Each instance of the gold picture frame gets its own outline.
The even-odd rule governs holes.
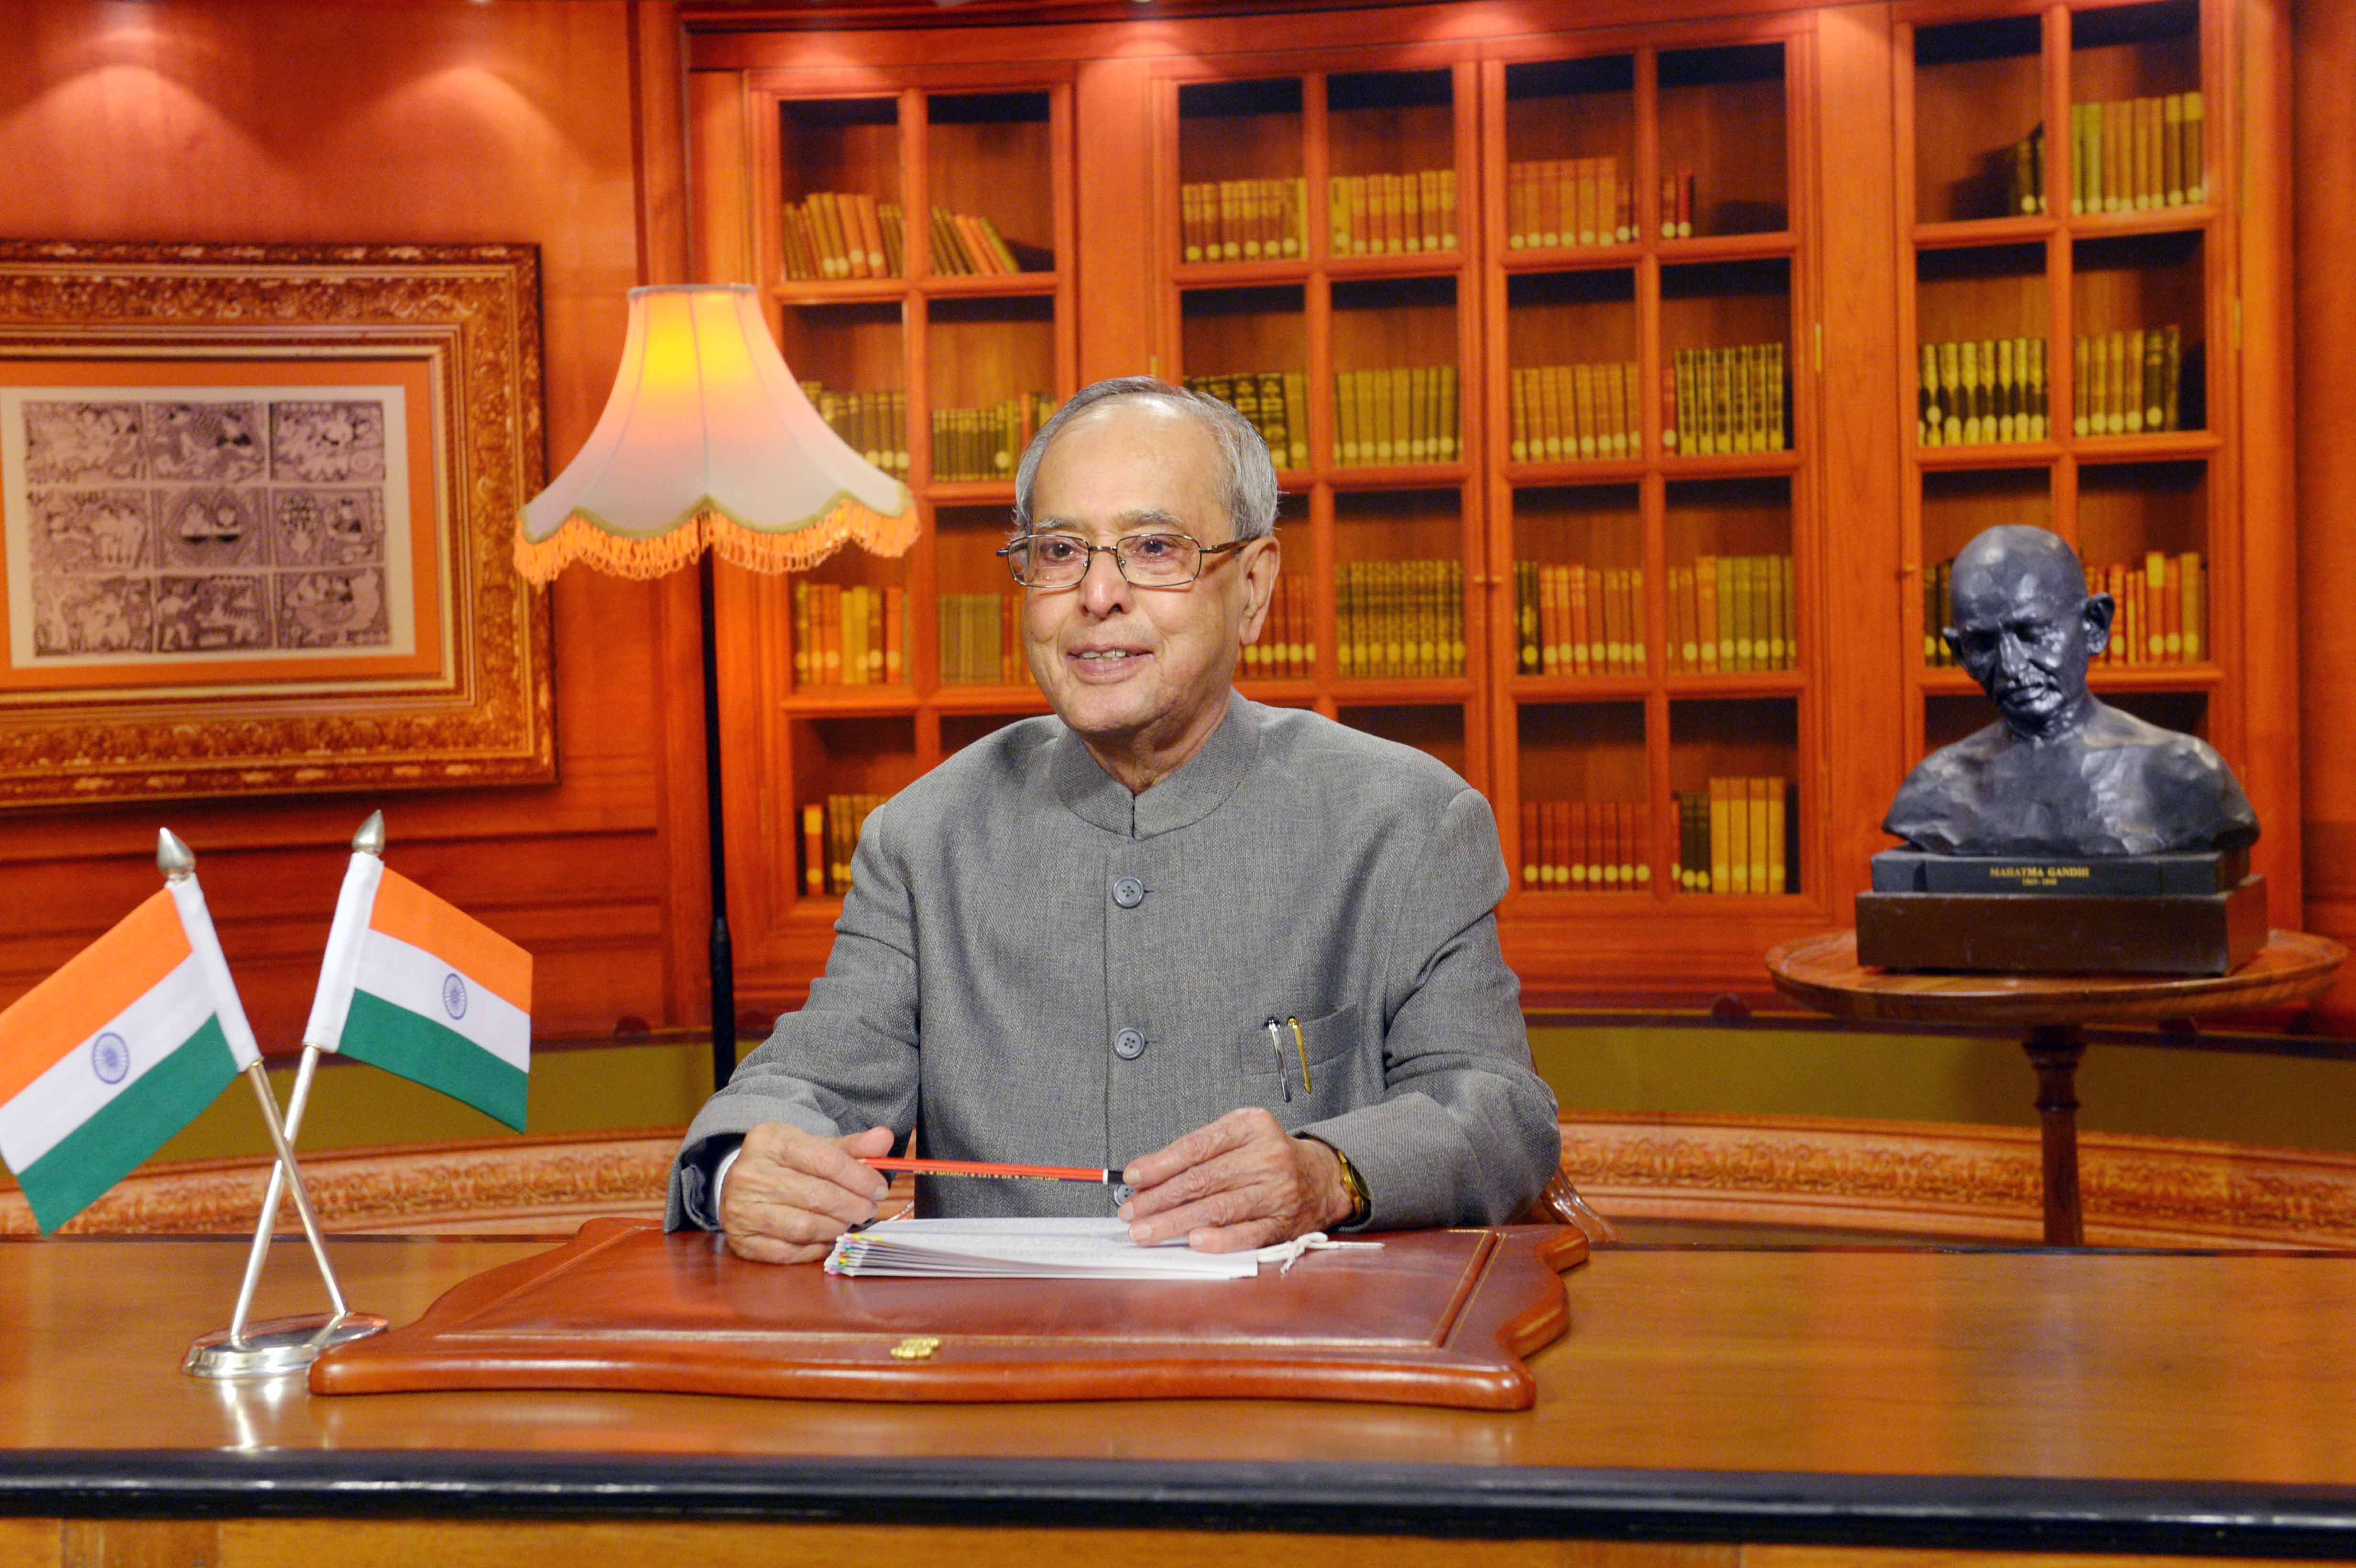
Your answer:
[[[545,480],[539,268],[536,247],[177,245],[0,240],[0,805],[549,783],[556,777],[548,596],[525,584],[509,560],[515,516]]]

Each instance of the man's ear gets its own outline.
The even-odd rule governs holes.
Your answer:
[[[2082,608],[2081,614],[2090,656],[2100,656],[2106,648],[2111,636],[2115,614],[2115,601],[2106,592],[2089,595]]]
[[[1943,627],[1941,633],[1942,642],[1959,666],[1964,662],[1964,650],[1961,638],[1954,627]]]
[[[1248,562],[1245,568],[1246,603],[1239,635],[1240,643],[1248,645],[1258,641],[1273,602],[1280,568],[1280,545],[1272,534],[1247,549]]]

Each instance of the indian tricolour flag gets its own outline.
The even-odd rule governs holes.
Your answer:
[[[44,1234],[72,1219],[189,1123],[259,1054],[196,880],[189,874],[177,880],[0,1015],[0,1156],[16,1177]]]
[[[520,1131],[526,1123],[532,958],[524,950],[409,880],[386,869],[377,855],[355,852],[341,890],[305,1041],[396,1073],[468,1104]]]

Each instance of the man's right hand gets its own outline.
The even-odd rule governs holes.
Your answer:
[[[719,1218],[730,1249],[740,1256],[761,1262],[785,1264],[813,1261],[826,1256],[835,1240],[853,1225],[873,1219],[889,1187],[885,1178],[859,1160],[890,1155],[894,1140],[890,1129],[881,1126],[841,1137],[823,1138],[782,1123],[757,1125],[746,1136],[723,1189]]]

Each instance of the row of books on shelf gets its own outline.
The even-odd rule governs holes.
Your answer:
[[[2074,216],[2136,211],[2201,202],[2206,197],[2202,142],[2206,116],[2201,91],[2077,104],[2070,108],[2073,187],[2069,208]],[[2008,183],[2008,210],[2029,216],[2046,212],[2045,126],[2041,123],[2007,148],[2002,160]]]
[[[1793,559],[1787,555],[1719,556],[1668,568],[1666,662],[1671,673],[1773,671],[1796,667],[1796,611]],[[1568,676],[1644,674],[1647,666],[1644,578],[1641,569],[1614,569],[1520,561],[1515,563],[1517,672],[1526,675]]]
[[[1465,659],[1462,562],[1434,560],[1341,563],[1336,571],[1336,616],[1340,674],[1362,678],[1462,676]],[[1519,671],[1544,675],[1642,674],[1647,665],[1644,571],[1522,561],[1515,564]],[[1788,556],[1703,557],[1691,567],[1670,568],[1671,670],[1769,670],[1791,667],[1795,646],[1791,560]],[[905,594],[901,586],[841,585],[797,580],[792,589],[793,673],[798,687],[900,684],[906,672]],[[940,678],[944,684],[1020,684],[1027,673],[1019,645],[1020,600],[1012,593],[946,593],[938,601]],[[1260,639],[1245,649],[1241,673],[1253,677],[1305,677],[1314,674],[1315,645],[1308,581],[1282,577]],[[2193,625],[2198,626],[2198,556],[2191,557]],[[1945,568],[1932,575],[1944,593]]]
[[[2099,667],[2198,665],[2207,657],[2205,558],[2199,552],[2169,553],[2151,550],[2139,564],[2115,563],[2088,571],[2090,591],[2108,593],[2115,602],[2111,635],[2104,649],[2093,662]],[[1952,561],[1944,561],[1925,573],[1924,651],[1927,665],[1952,668],[1957,662],[1940,634],[1950,615]]]
[[[1681,835],[1672,877],[1680,891],[1780,894],[1792,890],[1786,839],[1788,781],[1781,778],[1712,778],[1707,790],[1676,794]],[[1526,891],[1637,892],[1650,887],[1650,805],[1642,801],[1523,801],[1521,806],[1522,889]],[[850,889],[853,854],[864,822],[889,796],[877,793],[841,793],[802,805],[803,889],[808,896],[842,896]]]
[[[1789,555],[1703,556],[1689,566],[1668,567],[1669,634],[1666,658],[1671,673],[1774,671],[1796,668],[1796,599],[1794,559]]]
[[[2007,149],[2001,160],[2008,183],[2006,212],[2030,215],[2042,214],[2046,209],[2044,158],[2044,128],[2041,122]]]
[[[1336,615],[1340,672],[1344,677],[1459,677],[1465,669],[1462,562],[1439,560],[1342,563],[1336,570]],[[1720,555],[1669,570],[1668,667],[1673,672],[1792,668],[1796,647],[1791,557]],[[1647,664],[1644,571],[1522,561],[1515,564],[1519,673],[1553,676],[1643,674]],[[906,669],[905,592],[899,586],[839,585],[796,581],[792,595],[794,679],[801,687],[901,683]],[[939,596],[940,678],[944,684],[1020,684],[1027,676],[1018,642],[1020,602],[1015,594],[946,594]],[[1283,578],[1259,641],[1245,649],[1241,673],[1252,677],[1305,677],[1314,673],[1315,647],[1307,580]],[[2198,657],[2201,594],[2199,556],[2166,565],[2172,595],[2180,571],[2190,571],[2190,662]],[[1946,567],[1930,573],[1938,606],[1945,603]],[[2131,624],[2127,593],[2120,592],[2123,630]],[[2170,633],[2187,625],[2171,607]],[[1933,611],[1929,622],[1935,633],[1944,612]]]
[[[1520,808],[1521,888],[1526,891],[1639,892],[1648,888],[1651,880],[1650,808],[1645,801],[1523,800]]]
[[[788,279],[898,278],[906,274],[903,208],[862,194],[819,192],[785,206],[784,256]],[[936,275],[1020,273],[1024,268],[992,222],[983,216],[953,213],[937,207],[932,209],[930,270]]]
[[[1336,569],[1337,670],[1342,678],[1462,677],[1465,668],[1462,564],[1456,560],[1342,562]]]
[[[1922,345],[1918,379],[1918,441],[1927,447],[2041,441],[2049,436],[2047,347],[2040,337]],[[2183,428],[2183,340],[2179,326],[2080,335],[2073,342],[2072,431],[2081,437],[2171,432]]]
[[[792,587],[793,677],[798,687],[902,684],[908,669],[905,590],[899,586],[841,585],[796,580]],[[1029,678],[1019,644],[1020,603],[1017,595],[945,593],[938,600],[940,680],[945,684],[1018,684]]]
[[[902,208],[896,203],[880,203],[872,196],[857,193],[813,192],[798,202],[788,200],[784,204],[783,245],[786,273],[789,279],[834,279],[902,276],[905,270],[905,240]]]
[[[1509,370],[1510,456],[1515,462],[1551,462],[1632,457],[1641,453],[1640,378],[1634,362],[1600,363],[1516,368]]]
[[[986,217],[951,213],[937,207],[932,210],[930,270],[934,275],[999,275],[1018,273],[1027,270],[993,223]]]
[[[1305,470],[1309,464],[1308,421],[1304,371],[1261,371],[1233,375],[1185,377],[1184,387],[1228,403],[1249,421],[1261,435],[1277,466]]]
[[[1022,604],[1020,593],[941,593],[938,603],[939,677],[942,684],[1019,685],[1029,681],[1029,671],[1019,642]]]
[[[1508,165],[1508,246],[1515,250],[1608,245],[1637,238],[1632,184],[1617,156],[1519,161]],[[1451,167],[1397,173],[1328,176],[1328,211],[1332,254],[1346,257],[1451,251],[1458,247],[1460,200],[1457,171]],[[1181,185],[1181,255],[1188,262],[1291,259],[1302,254],[1306,183],[1295,177],[1188,182]],[[1659,222],[1663,238],[1690,237],[1694,232],[1695,176],[1683,168],[1661,176]]]
[[[1458,368],[1453,365],[1336,371],[1335,410],[1337,458],[1344,465],[1454,462],[1461,454]]]
[[[1455,251],[1458,245],[1458,188],[1456,170],[1445,167],[1408,173],[1332,176],[1329,180],[1329,217],[1333,255],[1347,257]]]
[[[1235,179],[1181,184],[1182,257],[1190,263],[1300,258],[1305,248],[1306,181],[1294,177]]]
[[[1790,844],[1789,780],[1782,777],[1722,777],[1708,779],[1707,790],[1675,792],[1679,839],[1671,879],[1677,891],[1695,894],[1776,895],[1796,891]],[[1524,801],[1520,812],[1521,886],[1525,892],[1644,892],[1651,884],[1650,804],[1643,801]]]
[[[1676,351],[1665,400],[1675,423],[1664,432],[1664,445],[1701,455],[1757,453],[1788,449],[1784,345],[1774,344]],[[1510,453],[1515,461],[1538,462],[1618,458],[1640,453],[1640,379],[1634,363],[1625,362],[1518,368],[1509,371]],[[1459,375],[1455,366],[1337,371],[1335,406],[1338,461],[1347,466],[1454,461],[1461,453]],[[1260,432],[1281,466],[1306,467],[1309,455],[1300,372],[1262,372],[1186,378],[1186,386],[1237,406]],[[1996,346],[1971,346],[1974,365],[1996,362]],[[1933,346],[1924,346],[1925,375],[1934,374]]]
[[[1632,185],[1616,156],[1521,161],[1508,165],[1507,242],[1509,249],[1545,249],[1607,245],[1638,239]],[[1694,234],[1695,176],[1691,170],[1682,169],[1661,175],[1657,219],[1662,238],[1686,238]]]
[[[900,390],[832,391],[815,379],[800,382],[805,396],[831,430],[867,462],[888,474],[904,478],[910,473],[905,393]]]
[[[1918,442],[1927,447],[2041,441],[2048,435],[2048,387],[2045,341],[2035,336],[1920,346],[1918,404]]]
[[[936,481],[1000,480],[1012,477],[1022,453],[1037,430],[1057,405],[1055,400],[1044,393],[1023,393],[984,408],[932,410],[932,475]]]
[[[1798,891],[1790,847],[1790,780],[1783,777],[1710,777],[1705,790],[1674,793],[1679,827],[1677,856],[1672,869],[1672,880],[1680,891],[1718,895],[1778,895]]]
[[[1248,678],[1306,678],[1315,674],[1316,647],[1308,580],[1281,575],[1258,639],[1242,648],[1239,674]]]
[[[797,577],[791,587],[793,680],[798,687],[899,684],[905,673],[905,600],[903,587],[817,583]]]
[[[2073,345],[2073,432],[2080,436],[2163,432],[2183,429],[2185,347],[2180,328],[2173,325],[2156,328],[2124,330],[2078,336]]]
[[[1642,450],[1637,414],[1640,381],[1633,362],[1520,368],[1510,371],[1512,457],[1530,462],[1633,456]],[[1663,433],[1665,443],[1699,455],[1783,450],[1787,445],[1783,344],[1732,348],[1678,350],[1666,398],[1676,424]],[[1344,466],[1453,462],[1462,454],[1459,371],[1453,365],[1336,371],[1335,379],[1337,459]],[[1044,394],[1023,394],[985,409],[933,411],[935,478],[938,480],[1005,478],[1054,403]],[[1298,370],[1186,377],[1185,386],[1234,405],[1259,431],[1280,467],[1305,468],[1309,461],[1304,379]],[[809,380],[802,387],[823,420],[868,461],[898,476],[908,473],[905,392],[834,392]],[[1925,346],[1925,375],[1931,374],[1934,357]],[[2147,428],[2137,410],[2133,429]]]
[[[1643,674],[1646,667],[1644,575],[1641,568],[1602,568],[1523,560],[1515,562],[1517,667],[1520,673],[1554,676]]]
[[[2142,567],[2115,563],[2099,573],[2097,591],[2110,592],[2115,603],[2113,635],[2096,662],[2104,666],[2200,664],[2207,657],[2205,561],[2200,552],[2147,552]]]
[[[2122,101],[2072,104],[2071,113],[2073,178],[2071,209],[2073,214],[2117,213],[2201,202],[2206,197],[2204,154],[2205,111],[2202,92],[2198,91]]]
[[[1783,344],[1778,342],[1730,347],[1678,349],[1673,357],[1670,381],[1664,393],[1665,412],[1672,421],[1663,433],[1664,446],[1687,455],[1720,455],[1788,450],[1786,352]]]
[[[823,802],[806,803],[801,809],[803,848],[803,891],[809,896],[842,895],[848,892],[851,879],[851,863],[860,833],[868,816],[889,797],[882,794],[836,794],[828,795]]]

